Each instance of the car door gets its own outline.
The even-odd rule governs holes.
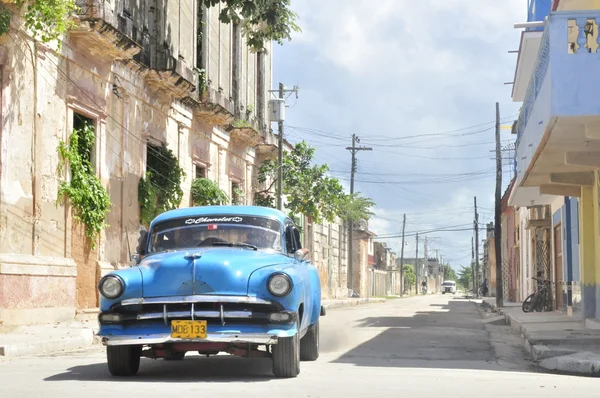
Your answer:
[[[311,290],[312,286],[310,281],[311,277],[310,272],[311,265],[309,260],[304,261],[298,261],[295,263],[297,272],[301,279],[304,298],[303,302],[304,304],[303,318],[301,322],[300,330],[304,330],[308,325],[313,306],[313,295]],[[288,256],[294,258],[296,251],[302,248],[299,232],[293,221],[289,220],[286,224],[286,247]]]

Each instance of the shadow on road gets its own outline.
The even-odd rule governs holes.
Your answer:
[[[353,364],[357,366],[416,368],[508,370],[496,362],[496,353],[490,341],[490,337],[475,304],[466,300],[453,299],[447,304],[431,304],[432,311],[421,311],[409,316],[372,317],[358,320],[357,328],[386,328],[376,336],[352,349],[339,357],[333,363]]]
[[[47,381],[100,381],[123,382],[156,382],[160,383],[169,382],[179,383],[184,382],[265,382],[274,378],[271,372],[271,361],[267,359],[249,359],[224,355],[208,358],[197,355],[189,355],[182,361],[171,361],[167,362],[163,360],[142,359],[138,375],[134,377],[112,377],[108,371],[106,362],[77,366],[70,368],[64,373],[54,375],[43,379]]]

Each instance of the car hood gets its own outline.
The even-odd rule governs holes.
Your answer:
[[[288,257],[280,253],[274,253],[237,248],[204,248],[154,254],[145,258],[139,265],[142,276],[144,297],[155,297],[175,295],[210,294],[235,295],[248,295],[248,277],[257,269],[286,262]]]

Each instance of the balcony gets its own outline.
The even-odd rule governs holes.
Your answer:
[[[209,84],[202,94],[197,90],[190,94],[181,101],[193,109],[194,115],[209,125],[227,127],[234,119],[234,102],[227,98],[222,92],[214,89]]]
[[[75,19],[77,27],[70,32],[70,36],[73,41],[78,47],[87,49],[93,56],[112,59],[131,59],[136,55],[141,52],[142,46],[137,43],[132,39],[133,35],[133,25],[126,20],[126,18],[118,16],[110,1],[102,0],[77,0],[76,3],[79,9]]]
[[[516,128],[517,132],[516,166],[517,170],[517,189],[511,204],[516,205],[548,204],[553,199],[551,195],[570,196],[579,196],[581,186],[590,184],[590,173],[600,167],[600,102],[596,99],[600,88],[600,61],[598,29],[600,22],[600,11],[552,12],[545,26],[533,73],[531,77]]]

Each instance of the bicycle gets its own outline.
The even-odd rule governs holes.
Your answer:
[[[533,312],[534,310],[537,312],[546,311],[550,308],[551,304],[549,287],[552,281],[535,277],[531,277],[538,282],[537,290],[526,298],[522,305],[523,312]]]

